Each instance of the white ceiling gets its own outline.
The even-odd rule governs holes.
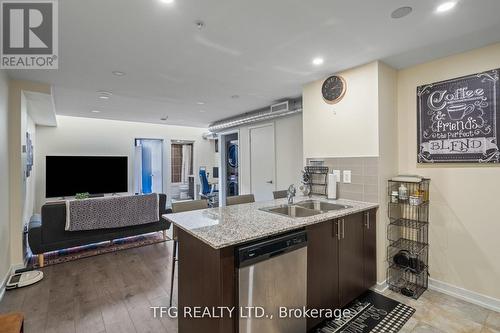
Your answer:
[[[178,0],[169,6],[158,0],[59,0],[60,59],[59,70],[18,70],[9,72],[12,77],[50,83],[54,85],[56,109],[59,115],[65,115],[197,126],[204,127],[213,121],[269,105],[277,99],[299,96],[304,84],[332,73],[381,58],[394,67],[401,68],[436,58],[500,41],[500,0],[460,0],[455,9],[440,16],[433,11],[443,0]],[[411,6],[415,9],[410,16],[398,20],[390,19],[391,12],[401,6]],[[105,101],[97,99],[97,90],[113,91],[112,99]],[[315,56],[323,56],[326,62],[319,68],[310,63]],[[194,22],[200,19],[206,23],[204,29],[198,30]],[[111,73],[116,70],[127,72],[125,77],[117,77]],[[166,115],[170,118],[165,123],[159,119]],[[241,95],[237,100],[231,95]],[[206,105],[196,105],[201,100]]]

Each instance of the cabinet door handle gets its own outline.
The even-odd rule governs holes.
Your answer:
[[[366,228],[369,229],[370,229],[370,214],[368,211],[366,214]]]
[[[341,221],[339,220],[338,219],[336,223],[337,225],[337,236],[338,240],[341,240],[341,224],[340,226]]]
[[[344,240],[345,236],[345,220],[343,217],[342,222],[342,237]]]

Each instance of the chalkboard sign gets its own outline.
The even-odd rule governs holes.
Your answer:
[[[498,147],[499,137],[497,126],[500,121],[500,92],[499,79],[500,69],[498,69],[426,85],[417,87],[417,99],[418,117],[417,121],[418,143],[418,163],[450,163],[454,162],[469,163],[500,163],[500,152]]]

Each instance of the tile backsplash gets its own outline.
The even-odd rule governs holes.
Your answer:
[[[338,184],[338,196],[339,198],[379,203],[379,190],[378,171],[379,157],[347,157],[345,158],[321,158],[307,159],[308,164],[312,161],[322,161],[322,166],[328,166],[331,173],[334,170],[340,170],[341,172],[340,182]],[[351,183],[343,183],[343,173],[346,169],[351,171]]]

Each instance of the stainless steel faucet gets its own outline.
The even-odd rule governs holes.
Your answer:
[[[293,204],[293,198],[295,197],[296,193],[296,189],[294,185],[295,184],[291,184],[288,189],[287,192],[287,197],[288,203],[289,205]]]

